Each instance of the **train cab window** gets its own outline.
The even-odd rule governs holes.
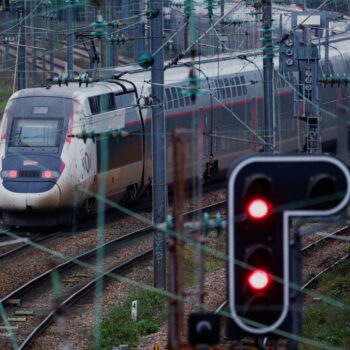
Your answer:
[[[240,96],[243,94],[242,91],[241,83],[239,77],[234,77],[236,85],[237,91],[237,95]]]
[[[175,88],[171,88],[172,97],[174,108],[178,108],[179,107],[179,103],[178,98],[177,89]]]
[[[89,97],[89,103],[92,116],[93,115],[102,113],[114,110],[116,109],[115,104],[114,96],[112,92],[107,94],[99,95],[97,96]]]
[[[92,114],[99,114],[100,112],[100,96],[92,96],[94,97],[89,97],[89,102],[91,113]]]
[[[121,109],[130,107],[135,105],[136,104],[135,97],[135,93],[133,92],[127,92],[129,93],[124,93],[116,95],[114,97],[115,104],[117,109]]]
[[[11,137],[9,145],[11,147],[58,147],[59,142],[61,133],[60,130],[62,130],[63,119],[38,119],[24,118],[26,119],[15,118],[13,124],[11,133]]]
[[[165,89],[166,99],[167,105],[166,103],[167,109],[171,109],[173,108],[173,104],[170,90],[171,89],[167,88]]]

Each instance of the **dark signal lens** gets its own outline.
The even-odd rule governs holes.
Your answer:
[[[262,198],[254,198],[254,199],[250,201],[247,207],[247,211],[249,216],[253,219],[257,220],[262,219],[266,217],[270,214],[272,206],[269,202]]]
[[[263,290],[268,287],[269,284],[271,279],[270,278],[269,274],[265,271],[261,269],[258,269],[251,272],[248,278],[248,283],[251,288],[259,291]]]

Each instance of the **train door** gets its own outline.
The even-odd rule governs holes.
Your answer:
[[[106,115],[104,119],[105,123],[104,128],[105,132],[110,129],[114,130],[114,134],[107,137],[107,140],[97,142],[97,150],[98,160],[97,165],[99,173],[103,171],[103,163],[102,161],[104,153],[103,147],[105,147],[108,155],[107,167],[106,190],[106,195],[117,200],[126,194],[129,200],[134,200],[143,182],[143,121],[137,104],[136,91],[125,91],[113,95],[113,101],[114,109],[111,115]],[[124,131],[124,135],[120,134]]]

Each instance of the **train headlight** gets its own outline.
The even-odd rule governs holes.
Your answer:
[[[11,179],[19,177],[18,176],[18,171],[16,170],[3,170],[1,173],[1,177],[4,178],[11,178]]]
[[[45,170],[41,172],[41,177],[45,179],[49,179],[56,178],[59,176],[59,172],[50,170]]]

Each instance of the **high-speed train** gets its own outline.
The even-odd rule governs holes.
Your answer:
[[[120,67],[115,71],[112,79],[80,86],[75,83],[20,90],[13,94],[7,103],[1,126],[0,156],[1,160],[0,207],[5,225],[31,226],[52,225],[69,221],[74,208],[87,212],[95,211],[96,205],[95,195],[99,190],[99,184],[105,180],[105,196],[116,201],[138,198],[145,188],[150,186],[152,179],[152,146],[151,142],[152,120],[151,71],[133,67]],[[187,136],[185,171],[188,180],[196,173],[204,180],[225,173],[235,158],[248,153],[261,150],[264,135],[263,107],[262,60],[259,56],[250,58],[250,62],[225,56],[197,62],[196,67],[200,80],[200,92],[194,105],[185,93],[189,71],[188,62],[165,70],[165,95],[167,183],[172,183],[173,171],[171,134],[175,128],[181,128]],[[303,122],[293,116],[293,92],[289,84],[276,74],[275,85],[275,134],[276,149],[281,152],[299,151],[304,142]],[[349,86],[342,85],[320,87],[320,106],[323,111],[321,124],[323,146],[331,145],[336,139],[336,122],[332,114],[339,114],[339,106],[349,106]],[[345,41],[331,45],[329,68],[334,76],[350,72],[350,41]],[[110,130],[125,130],[124,138],[100,136]],[[82,134],[84,129],[88,133],[94,132],[98,137],[85,139],[69,136]],[[326,63],[320,61],[320,76]]]

